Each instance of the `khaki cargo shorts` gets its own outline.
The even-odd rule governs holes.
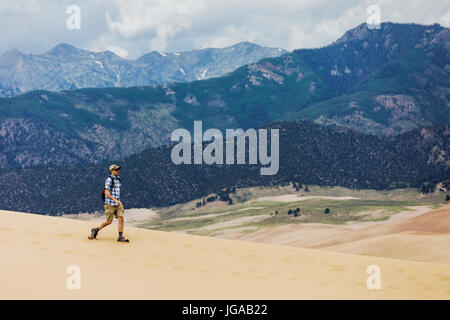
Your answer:
[[[107,220],[107,221],[111,223],[113,220],[114,215],[116,218],[125,216],[124,215],[124,209],[122,204],[119,206],[115,206],[108,204],[104,204],[105,212]]]

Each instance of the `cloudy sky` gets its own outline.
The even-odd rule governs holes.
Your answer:
[[[371,4],[380,7],[381,21],[404,22],[412,22],[426,24],[438,23],[450,28],[450,0],[334,0],[135,0],[0,0],[0,54],[11,49],[16,48],[26,53],[43,53],[59,43],[67,43],[83,49],[99,51],[111,50],[123,57],[134,59],[145,53],[155,50],[166,52],[175,52],[212,47],[224,47],[243,41],[250,41],[260,45],[288,49],[319,47],[333,42],[347,30],[367,21],[370,15],[366,10]],[[74,5],[80,10],[78,26],[77,12],[70,9]]]

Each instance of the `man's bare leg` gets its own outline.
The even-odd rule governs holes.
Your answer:
[[[99,231],[103,228],[109,225],[113,221],[110,221],[106,220],[106,221],[102,223],[99,227],[91,229],[91,235],[87,237],[91,240],[94,239],[95,239]]]
[[[123,242],[129,242],[129,240],[123,237],[122,232],[123,234],[124,224],[124,217],[122,216],[120,216],[117,218],[119,222],[118,225],[119,236],[118,241]]]
[[[106,221],[102,223],[98,228],[100,230],[105,227],[112,223],[113,222]]]
[[[124,218],[123,216],[119,216],[118,219],[118,232],[123,232],[124,226]]]

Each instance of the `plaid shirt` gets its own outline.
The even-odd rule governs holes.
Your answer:
[[[121,183],[117,178],[121,178],[119,176],[116,178],[115,176],[114,178],[114,186],[112,190],[110,190],[110,189],[112,182],[112,176],[110,176],[106,179],[105,184],[105,189],[109,190],[112,197],[118,200],[120,200],[120,193]],[[109,204],[115,206],[117,206],[117,204],[107,196],[105,196],[105,204]]]

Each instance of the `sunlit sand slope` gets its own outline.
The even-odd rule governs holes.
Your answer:
[[[232,236],[233,239],[294,246],[307,248],[322,249],[349,253],[410,260],[444,263],[450,264],[450,205],[446,205],[421,215],[399,221],[395,220],[379,223],[360,229],[353,226],[339,226],[320,224],[294,224],[262,229],[253,233]]]
[[[333,299],[415,299],[419,298],[450,299],[450,269],[448,265],[370,257],[308,249],[211,238],[127,227],[124,234],[132,241],[128,244],[116,242],[117,230],[111,226],[101,232],[98,240],[87,240],[93,222],[4,211],[0,211],[0,271],[3,277],[0,289],[0,299],[20,298],[25,299],[90,299],[94,298],[115,299]],[[369,276],[366,272],[368,265],[379,265],[381,272],[381,290],[369,290],[365,284]],[[68,278],[73,276],[66,273],[69,265],[80,266],[80,289],[69,290],[66,284]]]

